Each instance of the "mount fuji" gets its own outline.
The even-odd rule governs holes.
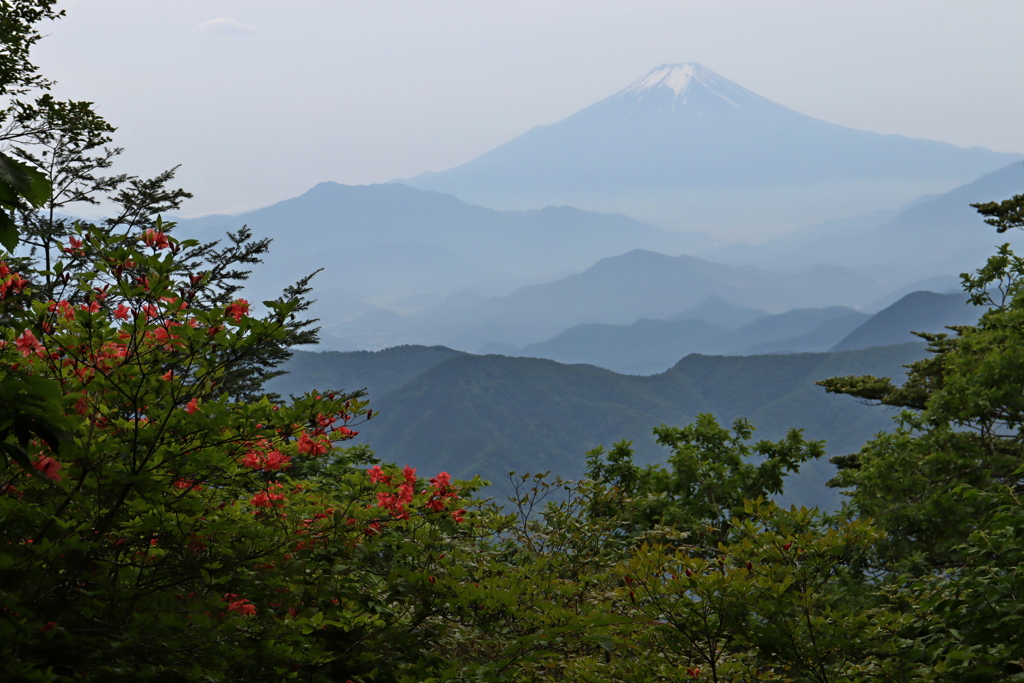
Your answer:
[[[856,130],[809,117],[772,102],[695,63],[661,65],[625,89],[554,124],[537,127],[462,165],[396,182],[455,195],[465,201],[503,209],[521,209],[566,204],[585,209],[618,212],[667,228],[710,231],[721,237],[762,239],[812,222],[862,214],[882,208],[894,208],[924,194],[944,192],[1024,157],[980,148],[965,149],[944,143]]]

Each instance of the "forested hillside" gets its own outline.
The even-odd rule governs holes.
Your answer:
[[[666,456],[650,431],[659,424],[686,424],[702,413],[710,413],[726,424],[745,416],[754,423],[759,438],[780,439],[790,427],[802,428],[809,439],[825,439],[828,453],[836,456],[855,450],[872,435],[888,426],[891,413],[827,394],[814,382],[836,376],[856,374],[903,377],[903,366],[923,357],[923,343],[831,354],[798,354],[739,357],[690,355],[662,374],[651,376],[626,376],[588,365],[565,365],[547,360],[464,354],[440,347],[399,347],[378,352],[324,353],[297,352],[282,368],[295,371],[271,381],[268,388],[283,394],[300,395],[314,388],[346,390],[367,389],[377,416],[363,428],[359,437],[389,459],[424,469],[442,469],[464,479],[478,474],[496,484],[490,492],[502,501],[509,492],[507,472],[549,472],[571,479],[582,476],[586,451],[624,439],[632,440],[640,462],[658,462]],[[790,501],[833,509],[839,504],[838,493],[823,486],[835,470],[823,459],[805,466],[806,471],[789,486]]]

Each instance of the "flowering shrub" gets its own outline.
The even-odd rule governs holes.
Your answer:
[[[384,637],[409,615],[399,602],[388,608],[367,598],[399,574],[404,582],[430,562],[411,552],[455,531],[466,515],[458,491],[444,473],[427,482],[407,467],[397,488],[379,466],[369,474],[354,464],[363,451],[338,448],[369,415],[361,394],[313,393],[283,405],[267,400],[238,404],[219,388],[225,374],[263,342],[284,337],[294,301],[267,302],[268,315],[254,318],[245,299],[219,307],[204,298],[201,275],[180,271],[174,257],[184,247],[161,225],[124,240],[95,230],[71,236],[64,253],[79,264],[73,271],[59,261],[51,274],[58,284],[53,300],[32,299],[34,273],[19,274],[0,261],[0,302],[5,322],[0,331],[0,367],[11,382],[48,381],[59,387],[59,410],[69,432],[57,449],[37,437],[22,444],[29,460],[7,457],[0,464],[0,572],[0,655],[8,678],[103,680],[130,675],[148,679],[190,671],[196,676],[250,675],[273,679],[331,671],[368,671],[366,643]]]

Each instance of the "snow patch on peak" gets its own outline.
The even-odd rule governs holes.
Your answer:
[[[697,63],[687,62],[688,63],[659,65],[644,77],[627,88],[625,92],[634,92],[662,87],[670,88],[677,97],[685,92],[694,80],[701,82],[706,80],[705,76],[708,72],[704,67]]]
[[[686,105],[695,93],[699,91],[705,95],[718,98],[736,109],[746,109],[750,107],[769,107],[780,109],[779,105],[749,91],[697,63],[688,62],[676,64],[663,64],[653,69],[645,76],[611,97],[606,101],[632,102],[638,104],[652,96],[654,102],[663,102],[666,95],[672,99],[672,112],[679,105]]]

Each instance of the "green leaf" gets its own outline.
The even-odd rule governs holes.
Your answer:
[[[0,243],[9,251],[13,251],[17,245],[18,233],[17,226],[6,210],[19,209],[26,209],[30,207],[42,207],[52,194],[52,187],[45,175],[38,170],[5,154],[0,153]]]
[[[16,224],[4,210],[0,209],[0,244],[10,252],[13,252],[18,243],[18,230]]]
[[[35,207],[41,207],[50,198],[52,190],[50,182],[42,172],[5,154],[0,153],[0,204],[5,204],[9,206],[18,206],[22,200]]]

